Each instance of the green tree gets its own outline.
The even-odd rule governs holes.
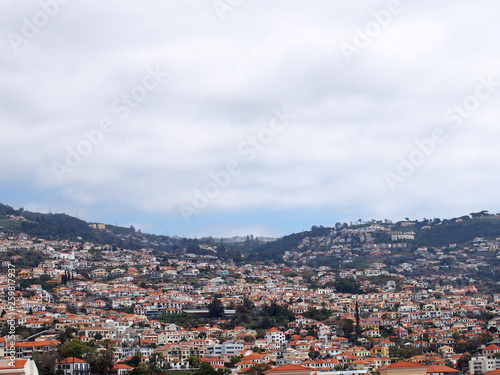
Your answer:
[[[469,362],[471,358],[471,356],[467,354],[468,355],[462,355],[457,361],[457,369],[460,371],[464,372],[468,370],[469,368]]]
[[[140,363],[139,365],[132,370],[129,374],[130,375],[150,375],[148,371],[148,368],[146,364],[144,363]]]
[[[60,342],[63,343],[73,338],[75,333],[78,331],[74,328],[70,326],[65,326],[64,329],[59,332],[57,337]]]
[[[476,353],[481,345],[481,338],[474,337],[464,341],[460,341],[457,345],[457,351],[460,353],[468,352],[471,353]]]
[[[247,375],[261,375],[266,371],[270,369],[272,367],[268,364],[264,363],[259,363],[261,364],[256,364],[252,366],[246,371],[242,374]]]
[[[69,341],[64,342],[59,348],[58,351],[61,357],[64,358],[73,357],[78,358],[82,358],[92,352],[92,348],[87,345],[77,338],[74,338]]]
[[[142,356],[141,352],[139,351],[137,351],[132,358],[124,362],[126,364],[129,366],[134,367],[138,367],[141,362]]]
[[[400,347],[397,345],[391,345],[393,346],[389,346],[389,356],[392,358],[396,357],[400,357]]]
[[[147,366],[149,374],[155,375],[158,374],[162,373],[163,368],[162,363],[164,362],[164,358],[162,354],[160,353],[152,353],[149,357],[149,361]]]
[[[190,356],[188,359],[189,366],[192,368],[195,368],[199,366],[201,361],[200,360],[198,357],[194,356]]]
[[[484,345],[486,345],[488,342],[493,340],[493,337],[489,331],[486,331],[485,333],[484,331],[481,337],[481,343]]]
[[[195,375],[218,375],[217,372],[212,366],[209,362],[202,362],[200,365],[199,369],[193,374]]]
[[[357,301],[355,304],[355,316],[356,322],[355,331],[357,335],[361,334],[360,319],[359,306]]]
[[[32,357],[38,369],[40,375],[54,375],[54,365],[56,361],[57,357],[57,353],[49,352],[41,353],[37,351],[33,351]]]
[[[113,350],[108,349],[98,354],[93,356],[90,360],[90,367],[92,375],[107,375],[113,366]]]
[[[337,322],[337,329],[341,331],[343,335],[344,336],[350,336],[354,331],[354,322],[350,319],[342,319],[338,321]]]
[[[251,310],[255,308],[255,306],[246,296],[243,300],[243,306],[247,309]]]
[[[311,358],[311,360],[313,360],[317,359],[320,355],[319,351],[310,350],[308,354],[309,358]]]
[[[208,306],[209,314],[210,317],[215,318],[219,318],[224,316],[224,308],[219,298],[215,297]]]
[[[410,358],[414,356],[422,354],[422,350],[420,348],[414,347],[401,347],[400,350],[400,356],[403,358]]]
[[[237,363],[241,361],[242,355],[237,355],[239,356],[234,356],[230,358],[230,366],[234,367]]]
[[[360,287],[358,283],[352,279],[344,278],[340,278],[334,285],[336,290],[340,293],[358,294],[362,294],[363,292]]]

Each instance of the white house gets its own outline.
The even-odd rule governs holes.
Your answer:
[[[56,363],[55,370],[63,369],[65,375],[91,375],[89,363],[81,359],[73,357],[68,357]]]

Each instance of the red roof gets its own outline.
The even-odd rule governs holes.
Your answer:
[[[460,372],[460,371],[450,367],[442,365],[434,365],[429,367],[428,367],[426,371],[428,373],[441,373]]]
[[[309,367],[305,367],[301,365],[288,364],[284,364],[286,365],[279,366],[275,368],[265,371],[264,374],[270,374],[268,373],[278,372],[289,371],[293,373],[295,371],[302,371],[310,369]]]
[[[116,364],[113,366],[113,370],[122,369],[133,369],[133,367],[131,367],[125,364]]]
[[[481,349],[482,350],[500,350],[500,347],[494,344],[490,344],[490,345],[486,347]]]
[[[0,369],[21,369],[25,367],[27,360],[28,359],[15,359],[14,362],[14,366],[4,366],[0,367]]]
[[[269,333],[274,332],[282,332],[280,331],[275,327],[272,327],[272,328],[266,331],[267,332]]]
[[[14,344],[17,348],[21,347],[23,348],[33,346],[39,346],[37,347],[44,346],[55,346],[60,343],[59,342],[58,340],[45,340],[41,341],[19,341]]]
[[[248,355],[243,357],[242,359],[249,360],[259,359],[263,359],[265,356],[261,354],[254,352]]]
[[[378,369],[388,369],[403,368],[422,367],[428,367],[419,363],[404,361],[400,361],[382,367]]]
[[[59,363],[87,363],[87,362],[81,359],[74,357],[69,357],[60,361]]]
[[[59,342],[58,340],[45,340],[41,341],[33,341],[19,342],[15,342],[15,347],[32,347],[51,346],[55,346],[60,343]]]

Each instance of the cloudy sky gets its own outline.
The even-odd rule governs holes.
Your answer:
[[[500,155],[500,47],[500,2],[492,0],[476,2],[457,0],[428,1],[236,0],[152,0],[139,2],[124,0],[5,0],[0,3],[0,158],[0,202],[40,212],[64,212],[91,221],[137,227],[152,233],[189,236],[282,235],[320,225],[361,219],[448,218],[486,209],[494,213],[500,211],[498,198]]]

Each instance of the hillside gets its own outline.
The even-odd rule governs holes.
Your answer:
[[[127,239],[126,236],[135,233],[133,229],[107,225],[105,230],[100,230],[92,229],[86,221],[71,216],[66,214],[52,213],[47,214],[27,211],[23,209],[16,210],[9,206],[4,204],[0,204],[0,227],[15,233],[23,233],[45,239],[64,239],[73,240],[80,239],[91,242],[102,244],[111,244],[119,246],[135,248],[141,245],[140,241]]]
[[[106,224],[92,228],[90,223],[66,214],[29,212],[23,209],[16,210],[8,205],[0,204],[0,228],[15,233],[23,233],[40,238],[52,240],[81,240],[103,245],[108,244],[122,248],[133,249],[150,248],[160,251],[168,251],[172,253],[180,253],[187,252],[199,255],[215,255],[214,251],[206,249],[199,245],[205,244],[215,246],[222,242],[211,237],[200,240],[166,236],[144,233],[137,231],[132,227],[122,227]],[[222,246],[223,252],[217,253],[220,258],[242,259],[240,245],[235,249],[229,242],[227,251]],[[257,241],[252,242],[257,245],[261,243]]]
[[[393,223],[388,220],[350,223],[337,223],[332,227],[314,226],[308,231],[290,234],[271,242],[260,242],[252,239],[241,243],[224,242],[210,237],[199,240],[155,235],[140,232],[130,228],[107,225],[100,228],[92,228],[86,221],[64,214],[48,214],[32,212],[21,209],[17,210],[5,204],[0,204],[0,227],[15,233],[24,233],[46,239],[79,239],[101,244],[109,244],[130,249],[146,247],[175,252],[189,252],[201,255],[215,254],[202,245],[212,246],[220,257],[230,258],[239,261],[268,261],[283,262],[285,254],[314,252],[320,254],[313,263],[318,263],[318,259],[333,257],[338,259],[333,264],[338,265],[350,257],[352,251],[362,254],[371,249],[398,247],[398,253],[412,252],[420,247],[441,248],[453,244],[459,247],[469,246],[474,239],[479,238],[494,240],[500,237],[500,216],[483,211],[451,219],[407,220]],[[404,238],[406,234],[410,234],[411,239],[403,239],[393,240],[394,235]]]
[[[249,259],[263,261],[270,259],[277,261],[282,260],[285,252],[303,252],[312,251],[335,247],[342,244],[348,244],[351,250],[368,250],[374,248],[389,248],[396,243],[402,243],[401,249],[412,251],[422,247],[438,248],[445,247],[451,244],[461,247],[468,246],[476,238],[495,240],[500,237],[500,216],[488,214],[486,210],[481,212],[450,219],[439,219],[416,221],[407,220],[394,223],[378,221],[349,225],[337,223],[335,227],[314,227],[309,231],[288,235],[273,242],[268,243],[254,249],[249,257]],[[399,234],[403,236],[412,232],[413,240],[392,240],[392,235]]]
[[[462,244],[467,243],[478,237],[482,237],[490,239],[494,239],[500,236],[500,217],[495,215],[472,218],[467,216],[452,220],[444,220],[440,223],[436,225],[432,225],[430,229],[424,230],[419,230],[416,234],[416,241],[418,245],[433,246],[445,246],[452,243]]]

